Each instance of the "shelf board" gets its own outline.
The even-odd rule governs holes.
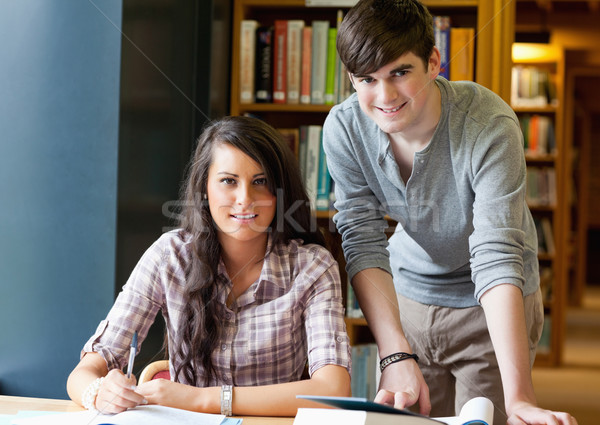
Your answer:
[[[459,7],[477,7],[479,3],[479,0],[423,0],[423,4],[429,8],[444,7],[458,8]],[[306,7],[306,3],[305,0],[278,0],[275,7]],[[243,0],[241,3],[245,6],[268,7],[273,7],[273,0]],[[340,1],[332,1],[332,4],[325,4],[312,7],[329,7],[333,8],[338,7],[349,7],[349,1],[347,5],[340,5]]]
[[[542,164],[553,163],[555,162],[557,158],[556,154],[530,154],[526,153],[525,158],[527,163],[540,163]]]
[[[363,317],[358,318],[352,317],[345,317],[345,321],[347,326],[368,326],[366,319]]]
[[[558,106],[550,104],[545,106],[517,106],[513,105],[512,108],[516,113],[547,114],[552,114],[557,112]]]
[[[288,104],[260,103],[253,103],[251,104],[239,104],[238,109],[241,114],[248,112],[282,112],[286,113],[297,112],[328,113],[333,105],[302,104]]]

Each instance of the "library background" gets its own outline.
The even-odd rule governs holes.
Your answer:
[[[600,193],[600,174],[591,168],[590,158],[597,157],[593,140],[598,134],[598,79],[600,75],[599,47],[591,41],[599,32],[593,18],[600,15],[600,1],[546,1],[424,0],[435,18],[436,43],[442,51],[444,74],[450,80],[470,79],[492,89],[514,108],[521,122],[525,137],[524,153],[528,168],[528,201],[538,227],[540,269],[545,309],[545,328],[536,359],[536,366],[560,366],[565,336],[565,311],[568,306],[580,304],[587,284],[600,283],[600,270],[594,269],[600,249],[600,218],[595,194]],[[297,154],[316,213],[316,219],[327,235],[330,248],[339,261],[346,292],[348,333],[354,348],[353,393],[358,396],[374,397],[376,375],[376,354],[372,337],[352,295],[351,287],[345,282],[344,263],[339,237],[332,222],[332,189],[321,147],[320,134],[322,124],[332,105],[343,100],[352,92],[334,48],[337,27],[353,0],[234,0],[213,3],[231,14],[229,49],[230,79],[220,86],[229,93],[226,109],[231,115],[251,115],[265,120],[281,131]],[[390,222],[390,233],[396,224]]]
[[[352,298],[351,288],[347,285],[339,237],[331,220],[331,189],[320,147],[320,129],[331,106],[347,97],[351,90],[331,44],[340,20],[349,7],[348,0],[199,0],[184,2],[171,0],[123,0],[118,133],[118,170],[116,218],[115,278],[110,289],[116,296],[145,249],[174,223],[175,214],[169,207],[176,198],[185,167],[204,122],[228,114],[257,116],[281,130],[298,156],[316,211],[316,220],[325,231],[332,252],[339,261],[346,290],[348,332],[354,348],[353,392],[359,396],[373,397],[376,364],[371,335]],[[519,117],[525,137],[524,153],[528,168],[528,202],[538,225],[540,270],[544,296],[546,324],[535,367],[560,367],[565,341],[565,317],[568,307],[581,305],[587,287],[600,285],[600,170],[592,165],[592,158],[600,158],[600,105],[600,26],[600,1],[522,0],[422,0],[436,18],[436,36],[446,58],[447,79],[471,79],[493,90],[512,106]],[[102,316],[82,318],[86,328],[71,335],[73,355],[65,361],[56,353],[57,367],[51,378],[61,380],[75,363],[80,348]],[[64,389],[41,390],[39,383],[42,375],[25,383],[17,377],[2,378],[2,394],[65,397]],[[136,369],[161,356],[163,324],[157,320],[136,361]]]

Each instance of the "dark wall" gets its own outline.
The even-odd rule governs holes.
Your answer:
[[[167,211],[166,207],[176,202],[186,166],[201,130],[207,120],[224,115],[228,109],[229,66],[230,0],[196,0],[183,2],[178,0],[125,0],[123,12],[123,34],[121,79],[119,153],[117,258],[116,293],[120,291],[143,252],[167,229],[175,225],[171,210]],[[136,364],[135,372],[152,360],[161,357],[163,322],[160,316],[143,345]]]
[[[119,81],[122,1],[65,1],[4,0],[0,4],[0,333],[0,394],[66,398],[65,384],[68,374],[78,360],[81,347],[113,300],[115,264]]]

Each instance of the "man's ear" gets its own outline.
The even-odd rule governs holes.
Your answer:
[[[441,56],[438,48],[434,46],[428,62],[428,67],[427,71],[430,75],[431,79],[435,79],[439,75],[440,71],[441,61]]]

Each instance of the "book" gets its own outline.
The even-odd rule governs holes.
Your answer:
[[[253,103],[255,99],[255,81],[256,31],[259,25],[256,20],[242,20],[240,30],[240,103]]]
[[[378,373],[379,367],[379,359],[377,346],[374,342],[367,344],[359,344],[353,345],[351,354],[352,358],[351,385],[351,389],[353,397],[368,399],[374,399],[377,393],[380,373]]]
[[[435,44],[440,52],[440,75],[447,79],[450,79],[449,68],[450,64],[449,60],[450,56],[450,16],[437,16],[436,14],[433,18]]]
[[[318,178],[315,208],[317,210],[325,211],[329,210],[330,204],[331,177],[328,169],[325,151],[322,145],[322,132],[321,135],[319,157]]]
[[[474,28],[452,27],[450,30],[450,43],[449,41],[450,61],[449,72],[450,80],[455,81],[465,80],[474,81],[474,44],[475,32]]]
[[[329,21],[315,20],[312,23],[312,62],[311,101],[312,104],[325,104],[325,89],[326,83],[327,61],[328,34],[329,30]]]
[[[305,24],[303,20],[288,20],[287,31],[287,103],[292,104],[298,104],[300,100],[301,76],[302,39],[302,34]]]
[[[273,46],[274,50],[273,57],[273,103],[287,103],[287,26],[288,20],[276,20],[274,24],[274,37]]]
[[[272,102],[272,74],[273,26],[261,26],[256,31],[256,56],[255,63],[256,67],[255,84],[255,101],[258,103],[268,103]]]
[[[312,56],[312,26],[304,26],[302,34],[302,45],[301,68],[300,104],[311,104],[311,78]]]
[[[297,159],[299,155],[299,128],[276,128],[281,134],[296,157]]]
[[[344,397],[310,396],[299,395],[298,398],[314,401],[339,408],[337,409],[313,408],[299,408],[293,425],[325,425],[334,424],[355,425],[434,425],[438,424],[455,425],[493,425],[493,403],[485,397],[477,397],[470,400],[462,407],[458,416],[432,418],[418,414],[405,409],[398,409],[372,402],[362,398]]]
[[[336,58],[337,54],[336,46],[337,28],[333,27],[328,29],[326,71],[326,79],[324,100],[325,104],[334,104],[337,100],[337,80],[336,76],[337,72],[337,62]]]
[[[306,134],[305,171],[304,180],[307,193],[310,201],[311,209],[315,209],[318,188],[319,162],[321,147],[321,140],[322,126],[318,125],[308,125]]]

